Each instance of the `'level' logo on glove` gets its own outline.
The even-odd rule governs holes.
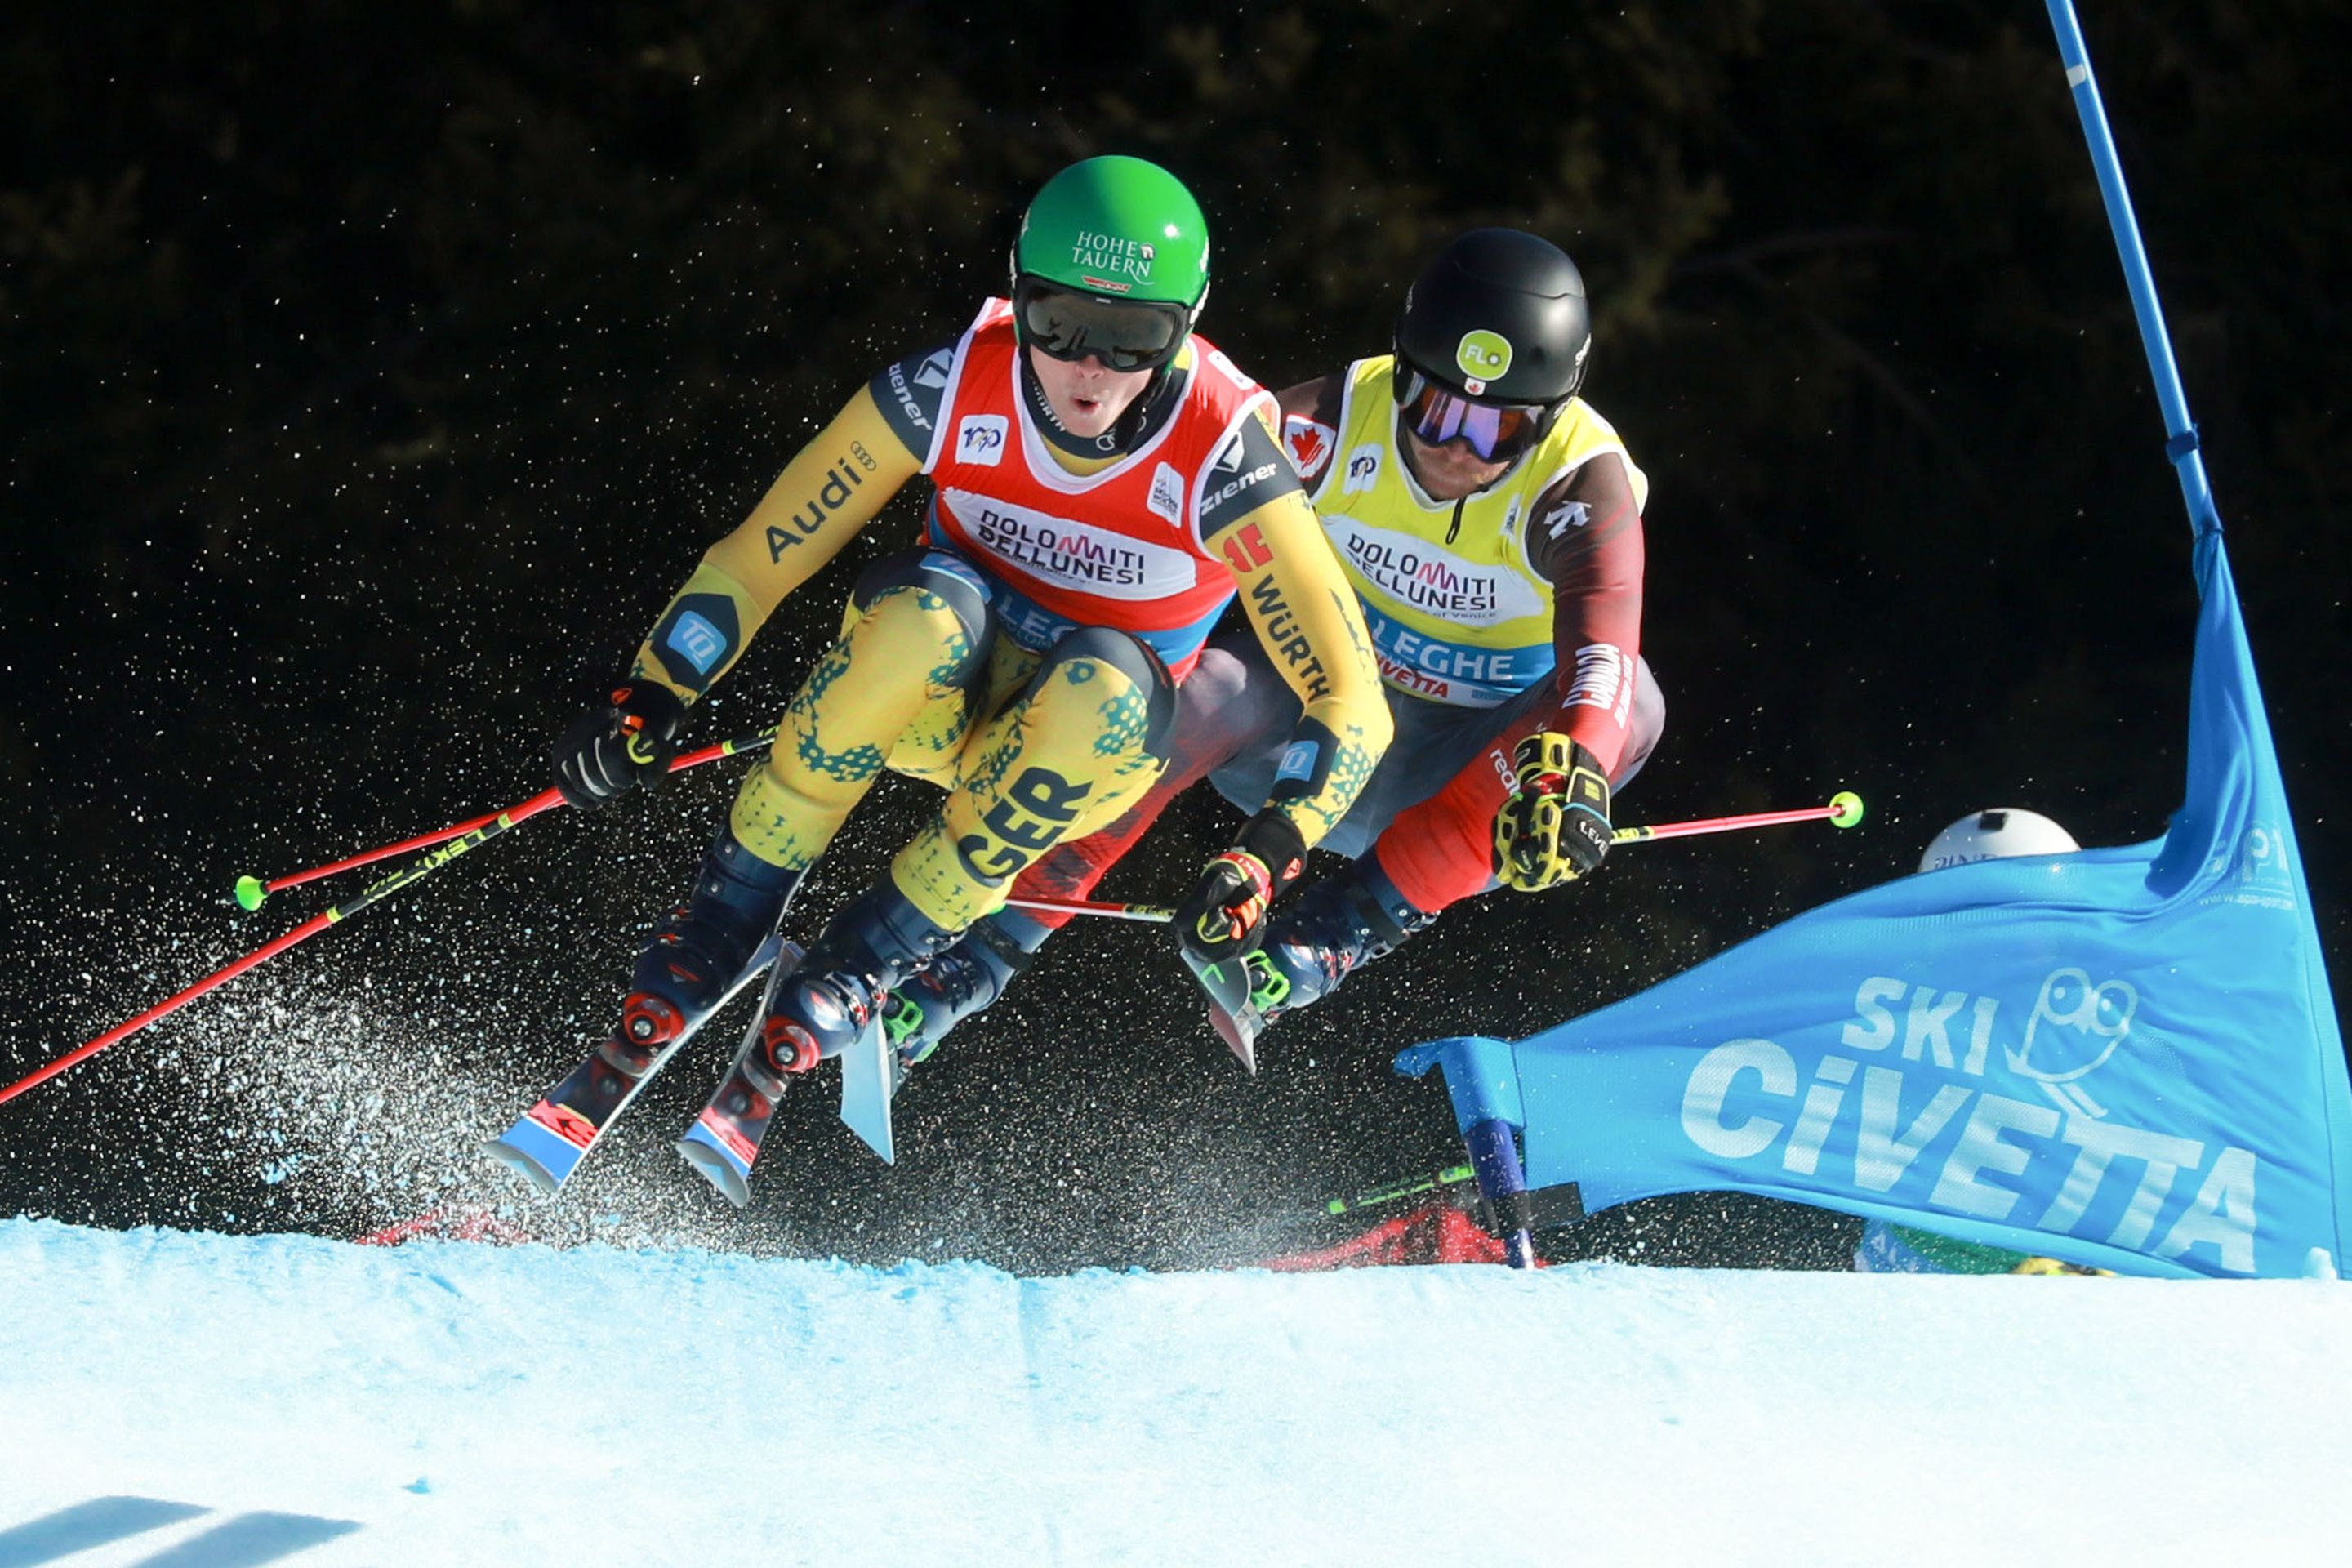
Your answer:
[[[1558,732],[1539,731],[1521,739],[1514,752],[1514,790],[1496,813],[1494,827],[1498,879],[1516,889],[1532,892],[1570,881],[1598,868],[1612,841],[1610,786],[1597,759],[1588,750]]]

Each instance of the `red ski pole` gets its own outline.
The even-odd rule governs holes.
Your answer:
[[[1654,826],[1615,828],[1612,842],[1622,844],[1823,820],[1843,829],[1860,822],[1864,807],[1858,795],[1842,791],[1824,805],[1691,820]],[[1010,906],[1160,923],[1171,922],[1174,910],[1165,906],[1058,899],[1014,897],[1006,900]]]
[[[1755,828],[1825,819],[1839,828],[1852,827],[1862,820],[1864,803],[1853,792],[1841,792],[1824,805],[1802,808],[1698,819],[1654,826],[1616,828],[1612,842],[1620,844]]]
[[[430,874],[452,859],[562,801],[560,794],[551,789],[462,837],[448,842],[423,859],[378,881],[355,898],[315,916],[258,949],[43,1068],[0,1089],[2,1104],[247,972],[291,947]]]
[[[490,814],[327,864],[265,881],[250,875],[241,876],[235,885],[235,896],[241,908],[256,911],[269,894],[411,851],[428,848],[479,830],[515,812],[531,812],[562,803],[559,793],[551,789],[507,812]],[[775,732],[773,729],[680,754],[671,761],[668,771],[674,773],[712,761],[759,749],[772,742]]]
[[[361,894],[314,917],[181,992],[0,1090],[1,1105],[318,933],[429,875],[451,860],[544,811],[565,804],[560,791],[551,788],[509,809],[416,842],[439,845],[420,860],[373,883]],[[679,756],[669,764],[672,773],[764,744],[772,739],[773,731],[743,740],[727,742]],[[266,886],[250,877],[239,880],[239,902],[256,909],[267,892],[341,868],[326,868]],[[342,864],[359,864],[397,851],[389,847]]]

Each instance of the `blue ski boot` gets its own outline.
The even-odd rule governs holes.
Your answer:
[[[770,996],[761,1034],[762,1053],[776,1073],[800,1073],[840,1054],[885,1010],[890,994],[954,942],[958,933],[931,922],[887,879],[845,908],[809,948],[803,960]]]
[[[739,1208],[749,1202],[749,1179],[762,1141],[791,1076],[804,1073],[880,1031],[879,1015],[891,991],[953,942],[958,933],[929,921],[887,879],[840,911],[791,973],[773,975],[761,1019],[710,1100],[677,1146],[682,1155]]]
[[[1339,877],[1312,886],[1288,912],[1275,920],[1262,946],[1244,959],[1250,973],[1252,1006],[1266,1020],[1323,998],[1358,967],[1387,953],[1436,918],[1408,901],[1369,856]]]
[[[926,1060],[953,1026],[994,1003],[1010,981],[1035,956],[1001,927],[998,916],[978,921],[962,937],[891,994],[884,1008],[883,1021],[902,1064],[908,1068]]]
[[[705,858],[688,901],[649,936],[638,957],[614,1046],[648,1058],[723,999],[765,939],[775,931],[803,874],[763,861],[738,841],[728,826],[722,825]]]
[[[1212,963],[1187,957],[1206,997],[1212,1025],[1244,1067],[1255,1072],[1255,1040],[1267,1022],[1286,1012],[1327,996],[1353,969],[1389,952],[1436,917],[1407,900],[1369,856],[1338,878],[1312,886],[1286,913],[1276,918],[1262,944],[1239,957]]]

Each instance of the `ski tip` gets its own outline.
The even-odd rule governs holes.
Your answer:
[[[1835,827],[1849,828],[1860,823],[1864,816],[1864,804],[1859,795],[1850,791],[1842,791],[1832,796],[1829,804],[1832,809],[1829,819]]]
[[[500,1140],[488,1140],[478,1146],[478,1153],[505,1166],[528,1181],[541,1195],[552,1197],[557,1194],[560,1185],[558,1179],[530,1154]]]
[[[902,1067],[877,1017],[843,1054],[839,1118],[885,1164],[895,1164],[895,1147],[891,1109],[892,1099],[902,1079]]]
[[[740,1209],[749,1205],[748,1184],[719,1150],[696,1139],[690,1134],[676,1141],[675,1147],[682,1157],[736,1208]]]
[[[1255,1030],[1242,1018],[1213,1006],[1211,1010],[1211,1019],[1220,1037],[1251,1076],[1255,1076],[1256,1068],[1254,1048]]]
[[[234,896],[238,905],[247,912],[257,911],[262,905],[268,896],[268,886],[258,879],[248,874],[239,877],[234,888]]]
[[[1230,972],[1223,964],[1206,962],[1187,952],[1181,955],[1201,984],[1206,997],[1211,1020],[1218,1034],[1248,1071],[1255,1076],[1254,1039],[1259,1026],[1251,999],[1245,967],[1236,961]]]

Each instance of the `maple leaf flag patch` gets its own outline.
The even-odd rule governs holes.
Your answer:
[[[1312,475],[1328,462],[1336,445],[1337,432],[1333,427],[1305,416],[1289,416],[1284,421],[1284,442],[1294,465],[1302,477]]]

